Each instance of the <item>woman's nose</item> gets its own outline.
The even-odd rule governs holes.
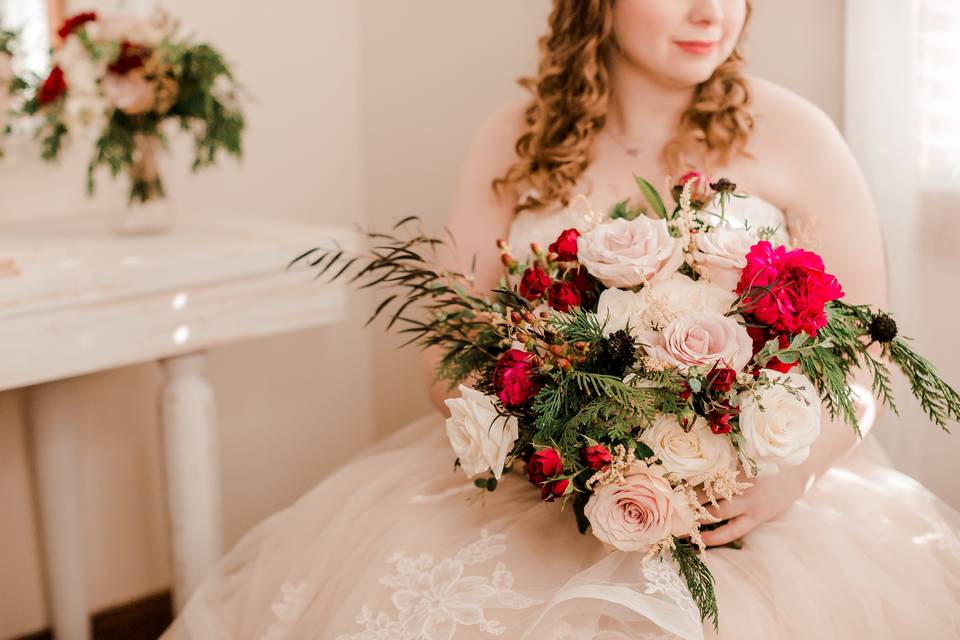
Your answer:
[[[723,11],[721,0],[694,0],[690,14],[690,20],[697,24],[709,25],[722,21]]]

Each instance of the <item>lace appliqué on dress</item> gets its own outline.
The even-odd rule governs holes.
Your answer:
[[[306,605],[307,599],[308,586],[305,581],[295,585],[285,581],[281,586],[279,599],[271,605],[271,610],[276,617],[277,622],[273,623],[267,630],[262,640],[281,640],[286,637],[294,622],[298,619]]]
[[[662,560],[650,559],[643,563],[642,568],[643,574],[648,583],[645,590],[646,594],[662,593],[668,597],[683,611],[699,621],[700,612],[692,597],[688,588],[672,564]]]
[[[386,561],[394,566],[394,572],[381,578],[379,583],[394,589],[390,599],[397,610],[396,618],[385,612],[373,612],[369,606],[363,606],[355,621],[366,628],[359,633],[339,635],[336,640],[451,640],[459,626],[474,626],[493,636],[503,635],[506,629],[499,621],[487,616],[487,609],[525,609],[542,602],[512,590],[513,577],[501,561],[497,563],[491,576],[466,575],[466,568],[492,559],[506,551],[504,534],[490,535],[483,529],[480,539],[459,550],[453,557],[436,562],[431,554],[413,556],[397,551]]]

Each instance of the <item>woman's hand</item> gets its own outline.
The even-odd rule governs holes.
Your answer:
[[[716,507],[704,500],[704,505],[710,514],[720,519],[730,521],[712,530],[701,532],[702,538],[706,546],[719,546],[731,543],[741,538],[757,526],[778,516],[803,495],[807,486],[814,478],[804,465],[792,467],[781,467],[779,474],[751,479],[741,477],[737,480],[750,482],[752,486],[730,500],[720,500]]]

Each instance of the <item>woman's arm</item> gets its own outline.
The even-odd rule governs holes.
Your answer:
[[[495,240],[507,237],[517,196],[504,190],[499,195],[492,190],[491,181],[504,174],[516,158],[515,145],[522,132],[524,117],[524,103],[515,103],[503,107],[492,113],[479,128],[464,160],[454,195],[447,226],[457,246],[442,248],[441,261],[451,270],[468,273],[475,255],[474,290],[483,293],[495,288],[502,272]],[[436,366],[443,352],[435,347],[425,351],[423,357],[424,374],[429,385],[429,395],[432,402],[441,412],[447,411],[442,401],[451,395],[446,381],[434,382]]]
[[[837,276],[844,289],[844,302],[886,307],[887,297],[885,257],[877,216],[864,178],[842,136],[827,116],[813,105],[785,90],[764,83],[760,90],[764,111],[757,120],[765,129],[753,152],[756,157],[784,168],[778,202],[785,210],[797,243],[822,255],[827,271]],[[745,493],[709,511],[730,523],[703,534],[704,542],[710,546],[726,544],[741,537],[758,525],[777,516],[805,492],[807,487],[860,442],[853,428],[841,420],[832,420],[825,410],[820,434],[804,464],[793,467],[782,467],[779,475],[757,478]],[[858,415],[875,418],[875,405],[860,404]],[[869,375],[859,370],[856,383],[870,389]],[[866,432],[872,425],[861,421],[861,431]]]

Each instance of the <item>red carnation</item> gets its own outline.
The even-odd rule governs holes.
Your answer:
[[[47,78],[44,82],[37,96],[37,101],[40,106],[45,105],[54,101],[66,92],[67,86],[64,76],[63,70],[58,66],[54,66]]]
[[[556,499],[562,497],[570,483],[570,479],[562,479],[543,484],[541,487],[541,499],[545,501],[552,502]]]
[[[590,468],[597,471],[602,471],[611,463],[612,459],[611,453],[607,447],[599,444],[585,447],[581,451],[581,456],[585,464]]]
[[[549,245],[549,251],[555,253],[560,261],[573,261],[577,259],[578,246],[577,242],[581,234],[576,228],[571,228],[563,231],[555,242]]]
[[[532,301],[540,298],[551,284],[551,279],[539,264],[526,269],[522,277],[519,288],[520,295],[527,299]]]
[[[64,39],[80,27],[86,23],[97,19],[97,14],[94,12],[83,12],[67,18],[59,29],[57,33],[60,38]]]
[[[550,307],[561,312],[567,312],[571,307],[575,307],[581,305],[581,295],[572,283],[562,281],[558,281],[551,284],[547,291],[547,300]]]
[[[813,337],[828,322],[824,310],[827,302],[838,299],[843,296],[842,288],[835,277],[825,272],[822,260],[817,254],[800,249],[788,251],[782,246],[774,248],[769,241],[761,241],[754,245],[746,256],[747,264],[742,273],[737,289],[738,294],[745,294],[744,301],[745,311],[752,315],[759,323],[766,325],[776,332],[792,335],[802,331]]]
[[[709,389],[718,393],[726,393],[731,389],[736,381],[736,371],[728,368],[716,368],[707,375],[707,383]]]
[[[498,396],[505,408],[515,408],[521,406],[534,396],[539,390],[539,385],[534,381],[535,370],[530,353],[516,349],[510,349],[502,354],[498,359],[493,372],[493,384]]]
[[[549,479],[561,473],[562,469],[562,462],[559,454],[554,448],[544,448],[533,453],[527,461],[526,466],[528,476],[531,482],[539,486]]]

